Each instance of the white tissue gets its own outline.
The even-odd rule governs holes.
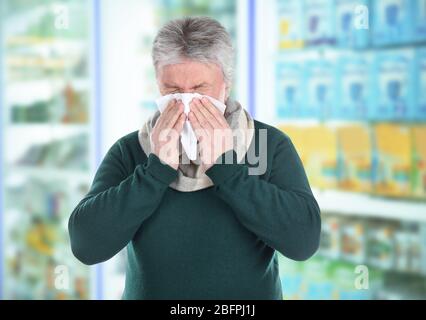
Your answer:
[[[208,98],[217,109],[223,114],[224,114],[226,107],[223,103],[209,96],[203,95],[196,93],[177,93],[164,96],[156,100],[157,107],[161,113],[165,110],[168,105],[170,101],[174,99],[182,101],[184,105],[184,112],[187,116],[190,111],[190,104],[195,97],[200,99],[204,97]],[[186,120],[181,134],[181,143],[185,152],[190,160],[197,160],[197,139],[189,120]]]

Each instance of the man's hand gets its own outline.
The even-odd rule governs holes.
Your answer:
[[[233,135],[232,130],[224,117],[220,112],[206,97],[202,99],[193,99],[191,106],[191,111],[189,114],[189,120],[195,133],[199,142],[200,150],[200,157],[205,171],[209,169],[223,153],[233,149]]]
[[[151,136],[151,140],[153,148],[153,153],[164,162],[176,170],[178,169],[179,163],[179,143],[180,135],[187,117],[184,112],[184,107],[181,101],[172,100],[164,111],[159,117],[154,128]]]

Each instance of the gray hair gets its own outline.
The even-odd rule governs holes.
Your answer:
[[[170,21],[161,28],[154,41],[152,52],[153,61],[156,71],[161,67],[171,64],[178,63],[183,59],[188,59],[205,63],[214,63],[220,66],[222,69],[225,81],[228,87],[232,84],[234,69],[234,51],[230,35],[222,25],[217,21],[208,17],[189,17]]]

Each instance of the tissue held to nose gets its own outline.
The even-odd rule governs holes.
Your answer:
[[[200,99],[204,97],[208,98],[217,109],[223,114],[224,114],[226,107],[223,103],[209,96],[202,95],[195,93],[177,93],[164,96],[156,100],[157,107],[161,113],[165,110],[169,102],[174,99],[182,101],[184,108],[184,112],[187,116],[190,111],[190,104],[195,97]],[[197,139],[189,120],[186,120],[181,135],[181,140],[182,146],[185,152],[190,160],[197,160]]]

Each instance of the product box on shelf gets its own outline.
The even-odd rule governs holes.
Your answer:
[[[328,258],[335,259],[339,257],[340,253],[340,219],[334,217],[326,216],[322,218],[322,227],[321,236],[320,247],[319,251],[320,255]]]
[[[372,149],[371,134],[369,129],[367,126],[359,125],[353,125],[351,126],[344,126],[337,128],[338,141],[339,177],[339,188],[345,190],[360,192],[372,192],[372,187],[373,170],[372,163]]]
[[[74,136],[70,136],[62,139],[58,139],[41,144],[34,144],[30,145],[23,155],[16,161],[16,166],[34,167],[34,168],[38,167],[76,170],[86,170],[89,168],[88,155],[88,138],[87,134],[83,133]]]
[[[422,43],[426,42],[426,0],[415,0],[413,5],[414,7],[413,12],[414,10],[414,19],[415,23],[414,30],[414,40]]]
[[[366,249],[367,253],[367,264],[382,269],[386,269],[388,270],[394,267],[394,254],[395,252],[393,235],[395,230],[391,225],[384,225],[382,223],[378,224],[371,224],[368,226],[367,235]]]
[[[369,44],[369,40],[370,12],[369,8],[370,2],[369,0],[336,0],[336,29],[337,45],[341,47],[358,48],[366,48]]]
[[[340,57],[337,68],[337,102],[334,106],[333,114],[333,118],[349,120],[364,120],[368,119],[369,113],[372,103],[372,79],[370,71],[370,67],[368,59],[355,55],[349,55]]]
[[[370,267],[368,269],[368,274],[365,274],[363,269],[357,269],[358,265],[341,261],[333,261],[330,266],[334,290],[333,291],[334,299],[343,300],[368,300],[375,299],[377,291],[383,286],[383,275],[381,271]]]
[[[70,253],[69,237],[65,223],[69,216],[70,211],[87,192],[88,184],[84,187],[80,184],[64,182],[64,180],[59,178],[52,180],[45,177],[43,179],[30,177],[22,178],[23,173],[18,171],[16,175],[21,177],[5,187],[5,194],[8,200],[4,217],[10,227],[4,243],[8,249],[5,258],[7,282],[7,297],[15,299],[87,299],[89,294],[89,269],[78,262]],[[57,290],[54,285],[56,267],[61,265],[69,266],[74,271],[70,275],[69,290]]]
[[[291,138],[297,150],[306,170],[310,183],[314,186],[321,189],[334,188],[337,186],[337,178],[338,174],[337,161],[337,137],[335,133],[332,129],[325,126],[315,126],[301,127],[280,125],[279,128]]]
[[[336,77],[334,65],[331,61],[323,60],[316,61],[308,61],[305,66],[305,89],[306,91],[305,102],[302,113],[304,118],[317,118],[326,120],[332,117],[332,113],[335,108],[333,105],[337,103],[336,98]]]
[[[303,1],[297,0],[288,0],[286,1],[277,1],[278,22],[279,26],[278,37],[278,46],[279,50],[283,50],[301,48],[304,46],[304,37],[303,14],[304,10]]]
[[[411,135],[410,128],[403,125],[382,123],[374,126],[375,138],[375,154],[373,155],[375,168],[373,181],[374,185],[374,193],[379,195],[395,197],[407,197],[411,195]]]
[[[413,5],[415,1],[411,0],[384,0],[376,1],[378,0],[372,2],[373,16],[373,43],[378,46],[387,45],[391,45],[409,42],[413,40]]]
[[[412,145],[413,166],[412,189],[414,197],[422,198],[426,198],[426,134],[426,125],[417,125],[412,127]]]
[[[418,121],[426,121],[426,49],[416,50],[415,61],[415,96],[414,119]]]
[[[88,94],[86,91],[79,91],[75,89],[73,83],[69,82],[60,92],[55,92],[52,98],[42,100],[35,98],[25,103],[11,103],[11,119],[12,123],[17,123],[21,124],[30,123],[53,123],[76,124],[87,124],[89,119]]]
[[[341,256],[343,260],[347,261],[352,263],[361,264],[365,262],[366,253],[365,234],[365,226],[363,222],[356,220],[349,219],[342,222],[341,233]]]
[[[421,233],[417,230],[409,230],[401,229],[396,231],[394,235],[395,249],[395,264],[394,268],[399,271],[406,272],[410,272],[414,273],[421,274],[423,270],[422,265],[422,244]]]
[[[305,263],[303,270],[304,281],[303,292],[303,300],[328,300],[333,299],[333,286],[330,267],[330,260],[320,257],[316,257],[308,261],[310,262]]]
[[[278,118],[297,118],[302,116],[304,96],[303,77],[303,65],[296,62],[284,63],[282,62],[277,64],[276,71],[276,111]]]
[[[336,41],[335,26],[335,6],[334,1],[326,0],[305,0],[305,34],[307,43],[309,46],[328,45],[334,45]]]
[[[370,118],[377,121],[386,120],[409,120],[413,118],[414,104],[414,87],[415,73],[413,69],[414,63],[414,53],[410,50],[403,50],[384,53],[377,53],[374,59],[374,65],[372,69],[374,85],[373,89],[374,95],[373,102],[374,108],[371,108],[371,113]]]

